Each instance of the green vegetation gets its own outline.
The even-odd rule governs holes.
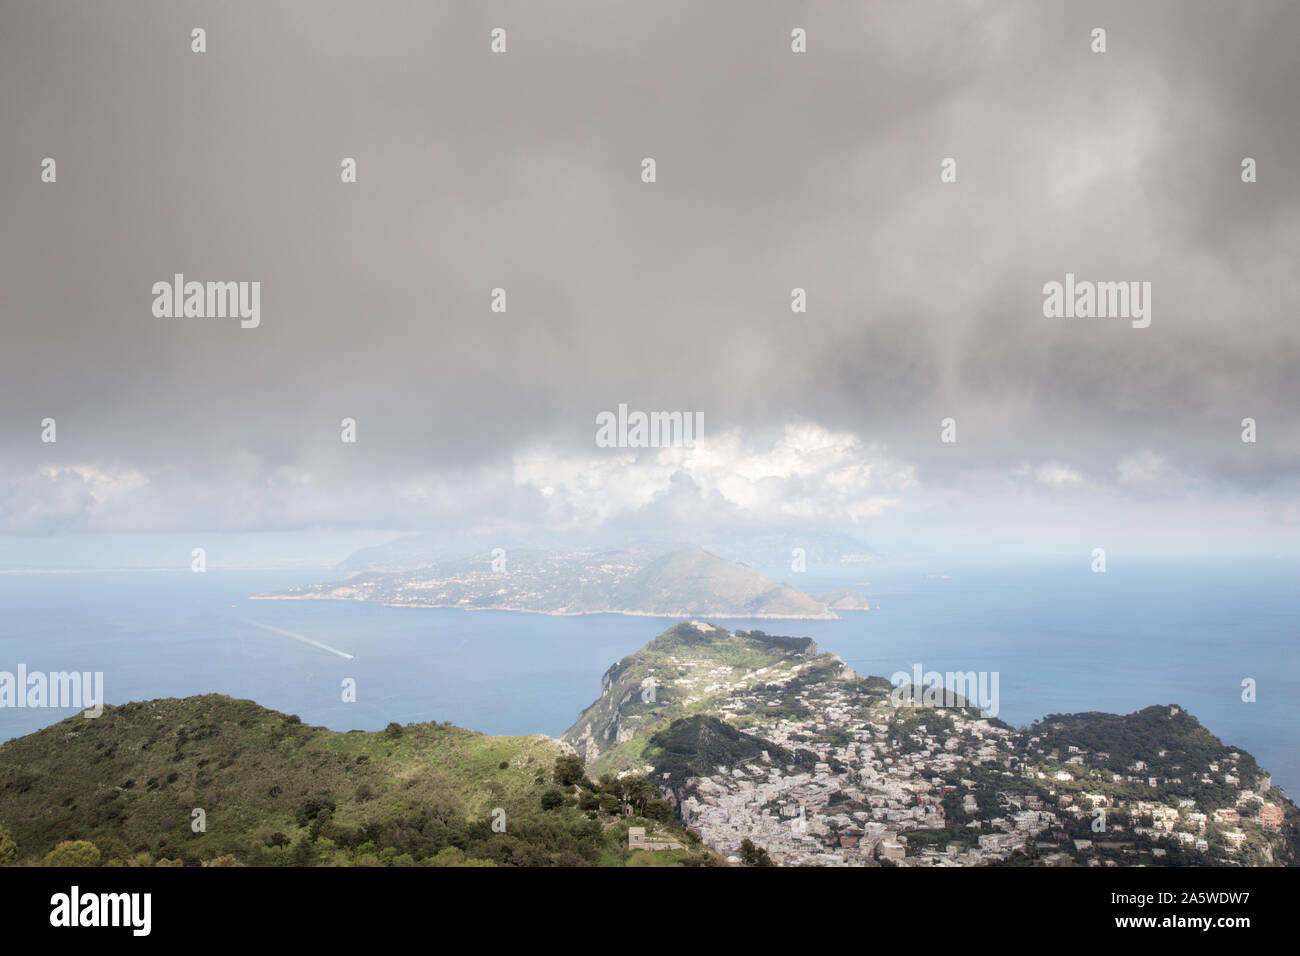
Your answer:
[[[767,752],[769,761],[779,767],[796,764],[810,772],[817,759],[810,751],[793,752],[757,737],[742,732],[716,717],[699,715],[675,720],[664,729],[652,735],[643,753],[648,762],[654,765],[656,773],[669,773],[669,780],[681,780],[693,776],[706,776],[716,773],[718,767],[732,767],[749,763],[764,765],[763,752]]]
[[[1262,773],[1252,757],[1241,751],[1223,744],[1193,716],[1180,708],[1152,706],[1127,715],[1093,712],[1065,715],[1048,715],[1028,728],[1028,732],[1040,736],[1040,746],[1051,749],[1073,744],[1095,752],[1105,752],[1111,755],[1105,766],[1119,773],[1136,760],[1145,761],[1152,774],[1163,774],[1178,766],[1206,767],[1210,762],[1225,760],[1231,751],[1241,753],[1239,764],[1243,787],[1253,787]]]
[[[43,858],[42,865],[56,867],[70,866],[83,867],[99,866],[101,859],[101,851],[93,842],[79,841],[62,841]]]
[[[660,792],[641,777],[588,781],[583,763],[547,737],[492,737],[444,724],[391,725],[383,731],[336,733],[239,699],[207,695],[110,707],[96,720],[74,717],[0,747],[0,864],[107,866],[174,865],[360,865],[365,866],[584,865],[628,863],[625,826],[635,817],[686,842]]]

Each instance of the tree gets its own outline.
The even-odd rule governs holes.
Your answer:
[[[622,806],[619,797],[611,793],[602,793],[599,798],[599,809],[603,812],[609,814],[615,814],[621,812]]]
[[[740,852],[742,863],[748,866],[765,866],[769,867],[774,865],[768,853],[765,849],[756,846],[748,837],[741,842]]]
[[[17,844],[12,838],[10,833],[4,828],[0,826],[0,866],[5,866],[10,864],[17,858]]]
[[[562,755],[555,761],[554,774],[554,782],[563,787],[586,784],[585,762],[582,757],[575,755]]]
[[[304,835],[295,843],[289,854],[289,863],[294,866],[312,866],[316,861],[317,855],[313,840],[308,836]]]
[[[740,855],[742,863],[746,865],[753,865],[757,857],[755,844],[748,838],[744,838],[740,846]]]
[[[308,829],[310,837],[314,840],[320,838],[323,828],[332,822],[332,813],[327,807],[320,810],[311,823]]]
[[[328,796],[310,798],[301,804],[296,813],[296,821],[299,827],[306,827],[319,816],[327,811],[332,814],[336,806],[334,800]]]
[[[545,792],[541,798],[541,806],[543,810],[549,811],[557,808],[564,803],[564,795],[562,791],[557,788],[552,787]]]
[[[92,843],[88,841],[63,841],[47,854],[42,861],[42,865],[58,867],[68,866],[81,867],[94,867],[99,865],[101,856],[99,849]]]
[[[663,823],[669,823],[673,821],[674,815],[671,804],[667,800],[655,798],[648,801],[643,812],[644,816],[648,819]]]
[[[644,815],[647,805],[653,800],[660,799],[660,794],[657,788],[649,781],[643,777],[635,776],[622,778],[622,800],[626,807],[634,811],[639,815]]]

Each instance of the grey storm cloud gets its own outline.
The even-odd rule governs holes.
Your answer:
[[[541,514],[548,484],[477,483],[476,473],[530,448],[594,458],[594,415],[618,406],[702,411],[708,429],[767,441],[795,421],[853,436],[930,487],[976,487],[985,477],[1050,463],[1102,481],[1132,477],[1143,453],[1194,484],[1295,495],[1300,225],[1300,6],[1278,3],[490,3],[50,4],[9,0],[0,11],[0,200],[0,486],[0,519],[22,533],[65,525],[103,497],[131,493],[137,472],[168,500],[118,514],[120,527],[200,521],[266,526],[391,519],[389,486],[408,482],[432,509]],[[1065,276],[1153,283],[1153,322],[1044,319],[1042,285]],[[173,277],[261,282],[261,323],[153,316],[151,286]],[[699,489],[702,502],[728,490],[714,468]],[[1242,445],[1240,420],[1257,418],[1261,441]],[[338,441],[343,417],[359,422],[356,447]],[[957,419],[957,445],[939,443],[939,421]],[[507,29],[508,53],[490,54],[489,31]],[[41,444],[39,422],[57,419],[58,444]],[[807,289],[808,313],[791,314],[791,288]],[[792,28],[807,29],[808,53],[790,53]],[[340,183],[342,158],[356,158],[359,182]],[[958,182],[939,182],[942,158],[957,159]],[[207,53],[190,53],[191,28],[207,30]],[[508,312],[488,310],[493,287],[507,289]],[[1089,51],[1092,28],[1107,29],[1108,52]],[[1258,161],[1259,182],[1240,182],[1244,156]],[[640,182],[641,158],[657,160],[658,182]],[[57,184],[39,181],[45,156],[57,159]],[[110,477],[59,470],[91,465]]]

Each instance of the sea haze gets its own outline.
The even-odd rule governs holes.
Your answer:
[[[250,595],[323,580],[320,572],[133,571],[59,574],[0,574],[0,671],[103,671],[107,703],[216,692],[242,697],[337,730],[383,728],[388,722],[446,721],[490,734],[560,734],[599,693],[600,676],[611,663],[642,646],[673,622],[666,619],[610,615],[564,617],[508,612],[400,608],[355,602],[249,600]],[[763,572],[814,593],[856,585],[869,597],[872,611],[840,613],[839,621],[719,620],[724,626],[811,637],[865,675],[913,670],[998,671],[1001,718],[1020,726],[1048,713],[1096,710],[1126,713],[1151,704],[1180,704],[1227,743],[1245,748],[1291,793],[1300,787],[1300,761],[1293,735],[1300,718],[1300,666],[1293,648],[1300,601],[1294,564],[1143,563],[1093,574],[1079,562],[991,568],[861,566],[831,574]],[[0,709],[0,740],[24,735],[70,715],[70,710]],[[1242,679],[1256,679],[1258,702],[1241,702]],[[344,704],[341,683],[355,678],[358,700]],[[289,634],[353,655],[348,659]]]

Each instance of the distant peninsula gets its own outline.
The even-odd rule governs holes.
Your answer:
[[[835,610],[867,610],[866,598],[856,592],[841,591],[815,597],[787,584],[774,582],[746,565],[726,559],[701,547],[688,547],[661,554],[639,550],[577,551],[513,550],[435,561],[419,567],[361,571],[341,582],[302,586],[255,596],[259,599],[320,599],[372,601],[396,606],[516,611],[560,615],[610,613],[658,617],[724,617],[790,619],[836,619]]]

